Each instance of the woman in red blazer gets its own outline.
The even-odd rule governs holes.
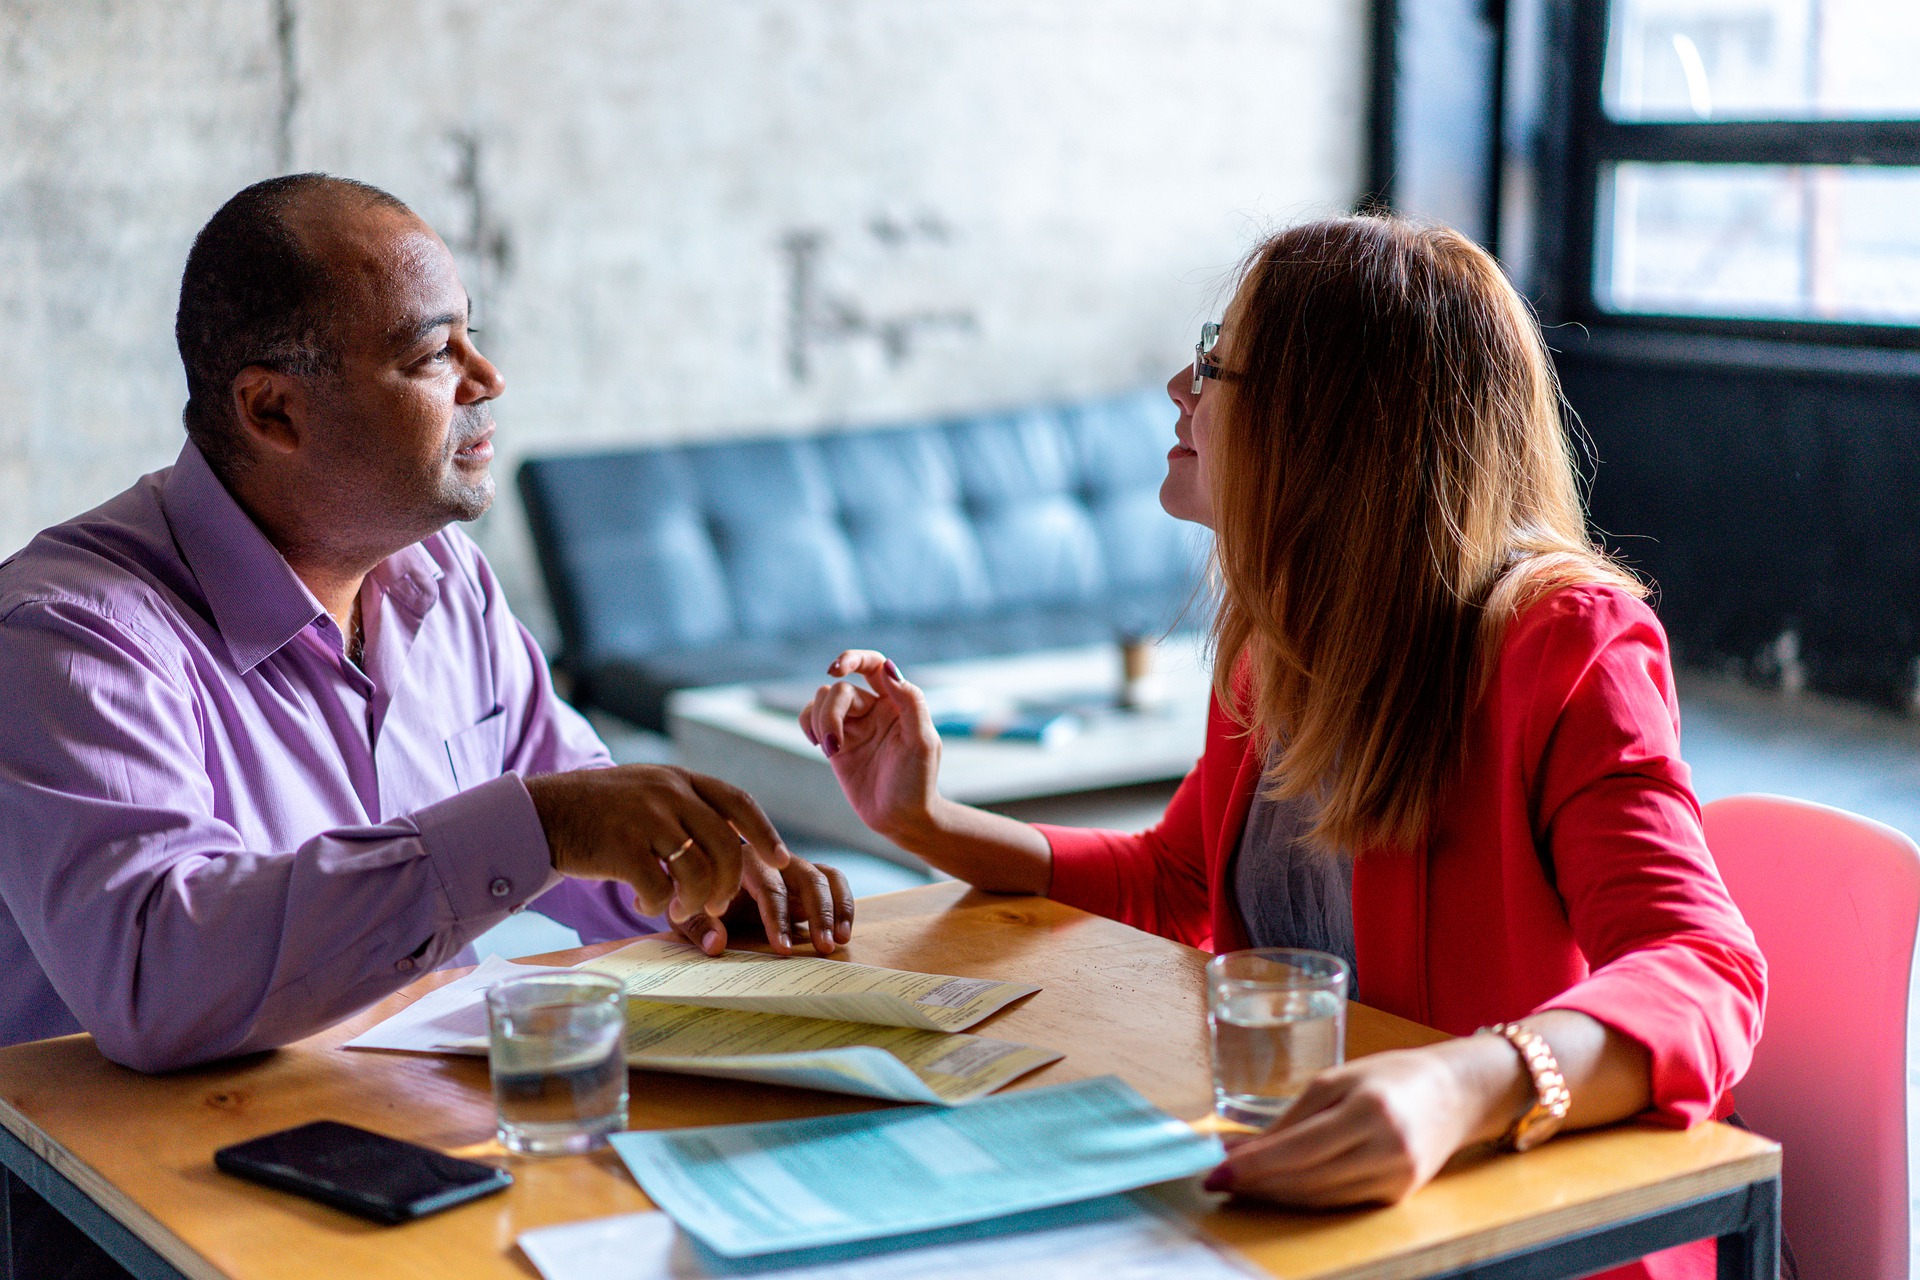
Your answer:
[[[1350,943],[1359,1000],[1456,1035],[1428,1048],[1372,1055],[1321,1073],[1271,1129],[1235,1144],[1209,1186],[1297,1205],[1336,1206],[1404,1198],[1467,1144],[1499,1140],[1526,1147],[1561,1126],[1590,1127],[1645,1113],[1681,1126],[1724,1113],[1761,1030],[1765,964],[1714,868],[1678,744],[1678,716],[1665,637],[1638,584],[1588,541],[1552,371],[1533,318],[1489,256],[1454,232],[1356,217],[1294,227],[1256,250],[1225,318],[1168,386],[1180,413],[1161,501],[1172,514],[1213,527],[1221,600],[1214,627],[1218,664],[1205,753],[1156,826],[1139,834],[1031,826],[950,802],[936,792],[940,743],[921,695],[881,653],[842,653],[829,674],[865,676],[872,692],[842,681],[823,687],[801,717],[860,815],[878,831],[942,869],[989,890],[1040,893],[1212,951],[1287,943],[1302,916],[1297,875],[1334,887],[1328,928]],[[1714,1246],[1706,1241],[1620,1269],[1617,1276],[1711,1276]]]

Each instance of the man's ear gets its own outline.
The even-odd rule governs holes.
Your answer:
[[[298,378],[258,365],[250,365],[236,375],[231,388],[234,412],[244,435],[259,447],[272,453],[287,455],[297,452],[308,436],[307,403],[304,386]]]

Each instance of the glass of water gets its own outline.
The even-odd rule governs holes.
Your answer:
[[[1348,970],[1344,961],[1330,954],[1305,949],[1265,948],[1230,952],[1216,956],[1207,966],[1208,1008],[1216,1115],[1235,1122],[1265,1128],[1289,1107],[1315,1074],[1344,1060]]]
[[[626,999],[623,985],[613,977],[588,971],[535,974],[498,983],[486,991],[490,1033],[489,1062],[501,1143],[514,1152],[537,1155],[578,1154],[604,1145],[609,1134],[626,1128],[628,1097],[624,1042]]]

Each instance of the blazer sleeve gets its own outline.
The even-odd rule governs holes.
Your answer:
[[[1206,948],[1212,944],[1212,900],[1203,793],[1207,782],[1223,773],[1230,779],[1245,750],[1243,739],[1232,734],[1217,703],[1210,710],[1208,741],[1203,757],[1178,788],[1160,822],[1138,834],[1045,825],[1039,827],[1053,851],[1050,898],[1189,945]]]
[[[1710,1117],[1748,1066],[1763,1023],[1766,962],[1713,864],[1687,767],[1680,759],[1677,703],[1664,633],[1649,609],[1621,593],[1605,593],[1598,609],[1576,610],[1547,627],[1539,686],[1569,690],[1553,716],[1542,715],[1531,730],[1545,738],[1533,787],[1550,868],[1591,975],[1542,1006],[1581,1011],[1643,1044],[1651,1053],[1653,1107],[1658,1116],[1684,1126]]]

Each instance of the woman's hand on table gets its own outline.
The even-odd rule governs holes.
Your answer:
[[[1476,1138],[1486,1123],[1487,1101],[1441,1046],[1373,1054],[1318,1074],[1281,1118],[1264,1133],[1228,1140],[1228,1158],[1207,1180],[1208,1189],[1248,1195],[1302,1207],[1331,1208],[1401,1200],[1431,1179],[1457,1150]]]
[[[1286,1113],[1265,1132],[1228,1141],[1228,1157],[1207,1180],[1208,1189],[1248,1195],[1300,1207],[1331,1208],[1397,1202],[1427,1184],[1460,1148],[1501,1138],[1534,1101],[1533,1079],[1509,1041],[1498,1035],[1471,1035],[1420,1048],[1368,1055],[1318,1074]],[[1639,1043],[1583,1013],[1570,1010],[1550,1010],[1524,1018],[1525,1024],[1548,1040],[1574,1099],[1564,1127],[1575,1129],[1614,1122],[1643,1112],[1652,1102],[1648,1051]]]
[[[725,950],[730,936],[764,936],[776,954],[793,955],[797,942],[810,942],[818,954],[826,957],[851,939],[855,904],[847,881],[840,869],[790,855],[786,866],[776,869],[751,860],[744,869],[741,891],[727,911],[716,915],[704,911],[672,924],[674,933],[711,956]]]

